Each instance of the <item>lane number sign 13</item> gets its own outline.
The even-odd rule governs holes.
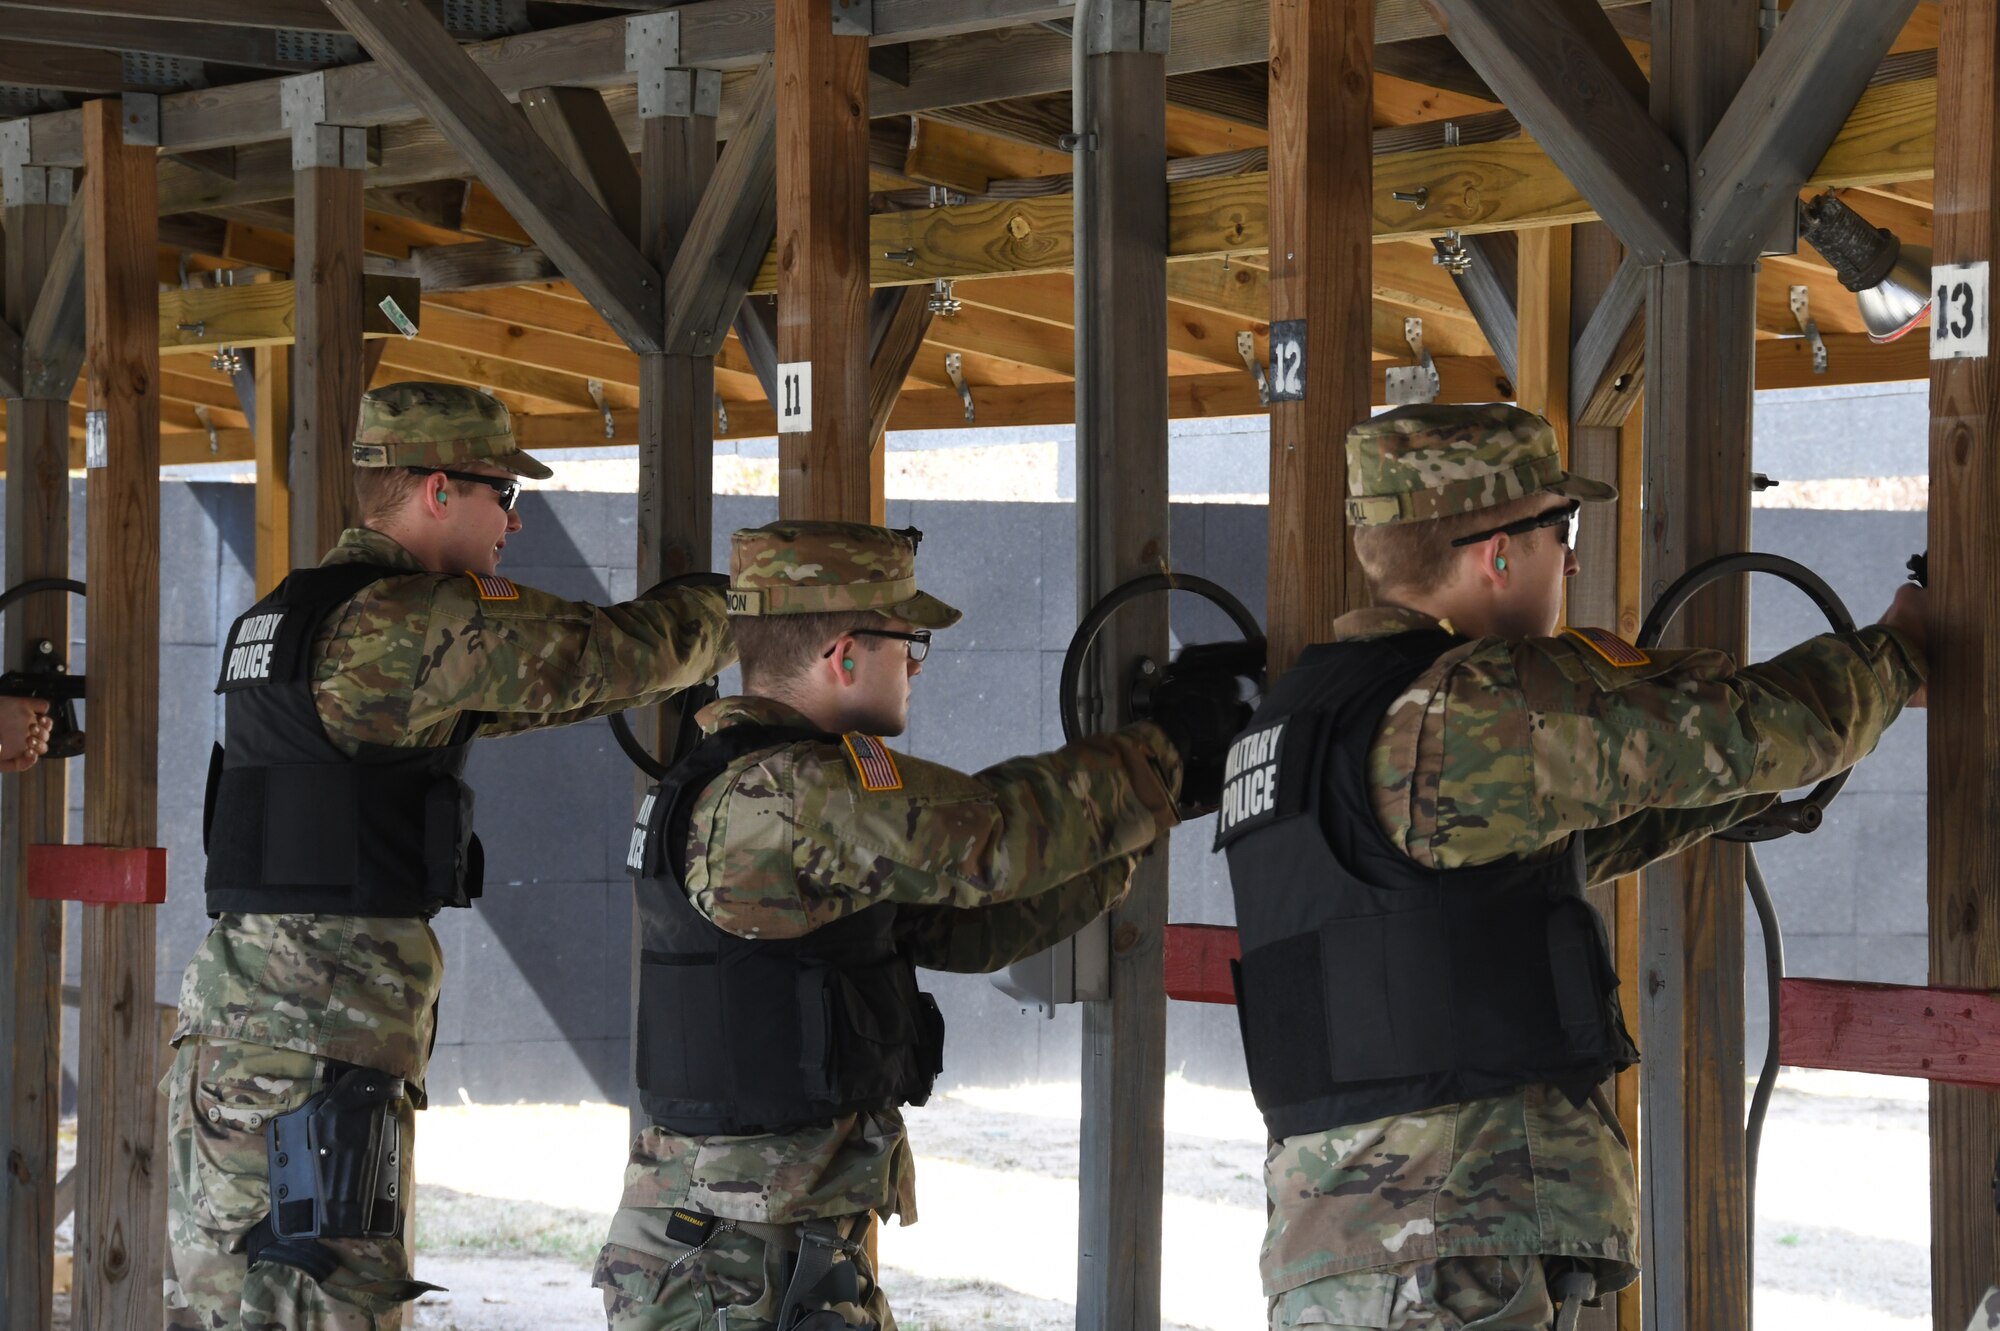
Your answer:
[[[1989,352],[1990,330],[1990,300],[1989,263],[1982,261],[1966,264],[1936,265],[1932,268],[1931,359],[1984,358]]]
[[[1268,398],[1272,402],[1303,400],[1305,396],[1307,341],[1305,319],[1277,321],[1271,324]]]
[[[812,363],[808,362],[780,363],[776,368],[777,398],[777,429],[779,433],[806,432],[811,430],[812,382]]]

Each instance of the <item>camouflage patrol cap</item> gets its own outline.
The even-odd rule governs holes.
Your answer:
[[[1586,501],[1608,501],[1618,497],[1614,486],[1563,471],[1555,429],[1541,416],[1509,404],[1452,405],[1432,403],[1398,407],[1354,426],[1346,436],[1349,494],[1347,513],[1350,525],[1362,527],[1426,520],[1498,506],[1543,491]]]
[[[733,615],[776,615],[872,611],[928,629],[945,629],[959,621],[962,612],[917,589],[914,566],[920,531],[838,521],[784,520],[733,533],[727,609]]]
[[[448,467],[483,460],[521,477],[540,480],[552,477],[552,470],[516,446],[508,409],[493,397],[472,387],[408,380],[364,392],[352,452],[353,464],[359,467]]]

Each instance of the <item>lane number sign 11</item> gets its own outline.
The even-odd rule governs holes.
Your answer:
[[[1984,358],[1989,352],[1990,332],[1990,300],[1989,263],[1982,261],[1966,264],[1936,265],[1932,268],[1931,359]]]
[[[1268,401],[1274,402],[1303,400],[1305,396],[1307,339],[1305,319],[1277,321],[1271,324]]]
[[[776,367],[777,399],[777,429],[779,433],[807,432],[811,430],[812,382],[812,363],[808,362],[781,363]]]

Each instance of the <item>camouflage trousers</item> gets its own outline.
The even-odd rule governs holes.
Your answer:
[[[243,1250],[245,1236],[270,1212],[265,1126],[271,1118],[297,1108],[317,1090],[324,1062],[311,1055],[250,1044],[190,1037],[183,1042],[161,1088],[168,1098],[168,1271],[165,1285],[166,1327],[176,1331],[395,1331],[403,1325],[402,1304],[428,1287],[412,1281],[407,1249],[401,1240],[324,1239],[340,1266],[323,1285],[296,1268],[268,1261],[249,1265]],[[404,1150],[401,1186],[407,1235],[413,1154]],[[400,1129],[409,1142],[413,1116],[405,1100]]]
[[[593,1282],[603,1293],[609,1331],[775,1331],[791,1277],[799,1226],[725,1222],[698,1248],[669,1237],[666,1227],[673,1208],[622,1206],[614,1216],[608,1241],[598,1257]],[[861,1301],[821,1305],[853,1328],[895,1331],[895,1321],[864,1252],[858,1256]],[[861,1243],[874,1220],[871,1212],[843,1220],[843,1237]]]
[[[1270,1331],[1347,1331],[1364,1328],[1368,1331],[1550,1331],[1557,1313],[1540,1256],[1455,1256],[1324,1277],[1270,1299]]]

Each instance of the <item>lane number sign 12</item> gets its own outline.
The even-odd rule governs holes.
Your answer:
[[[1274,402],[1303,400],[1305,396],[1307,341],[1305,319],[1272,322],[1270,331],[1269,400]]]
[[[812,428],[812,363],[808,362],[781,363],[776,367],[777,399],[777,429],[779,433],[806,432]]]
[[[1982,261],[1966,264],[1935,265],[1932,270],[1931,359],[1979,358],[1988,355],[1990,338],[1990,298],[1989,263]]]

